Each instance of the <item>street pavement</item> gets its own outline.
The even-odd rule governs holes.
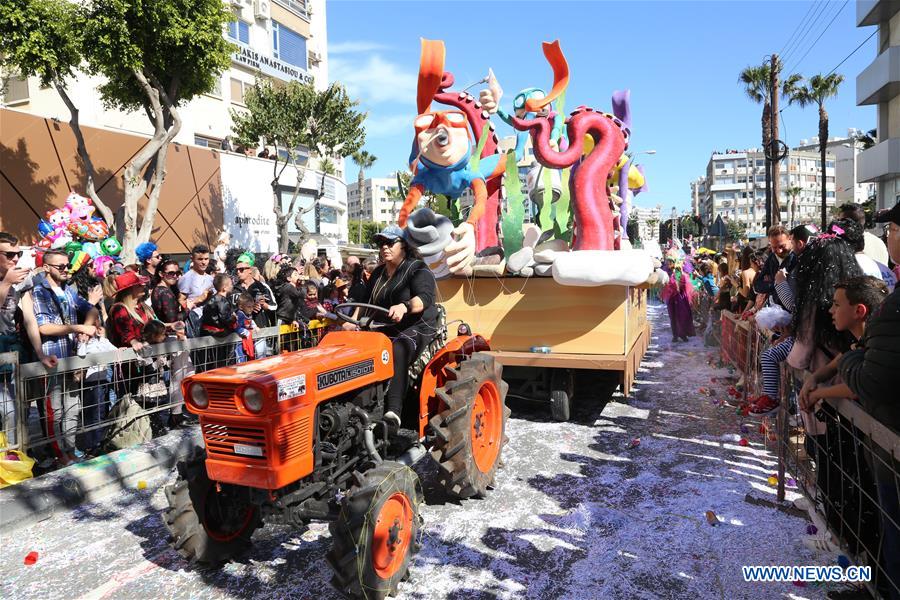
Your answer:
[[[708,363],[714,352],[697,339],[673,345],[664,307],[650,304],[654,333],[633,398],[610,397],[607,389],[581,400],[570,423],[551,422],[548,407],[514,403],[508,427],[509,441],[496,486],[486,499],[458,503],[446,500],[434,486],[435,468],[428,463],[417,466],[426,491],[424,545],[414,560],[409,581],[401,584],[399,598],[543,598],[825,598],[826,588],[779,583],[744,583],[739,566],[826,564],[834,558],[811,555],[797,539],[806,530],[806,520],[766,505],[747,502],[745,496],[774,500],[774,488],[766,481],[776,470],[775,457],[751,422],[748,446],[739,445],[740,419],[733,407],[717,405],[698,388],[710,387],[722,398],[729,373]],[[250,555],[217,571],[195,570],[168,548],[160,514],[165,502],[162,488],[174,475],[148,480],[145,489],[132,488],[1,537],[0,597],[8,599],[295,598],[339,598],[329,584],[331,573],[324,559],[330,543],[326,524],[313,524],[304,533],[270,525],[256,533]],[[39,552],[36,564],[27,567],[22,560],[31,551]],[[705,517],[710,509],[718,516],[715,527]]]

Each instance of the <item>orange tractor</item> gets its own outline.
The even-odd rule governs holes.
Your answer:
[[[410,558],[419,549],[421,485],[411,465],[430,453],[440,465],[440,484],[457,498],[482,497],[493,483],[505,441],[507,383],[502,381],[502,367],[486,352],[489,342],[460,325],[459,336],[448,343],[442,306],[441,317],[434,337],[410,367],[410,383],[402,422],[410,429],[390,430],[383,420],[385,393],[393,372],[392,342],[369,316],[357,319],[336,313],[340,319],[358,324],[361,332],[329,332],[316,347],[222,368],[189,377],[182,384],[188,410],[199,416],[205,447],[178,465],[179,479],[165,490],[169,506],[163,516],[172,547],[188,560],[203,566],[219,566],[249,549],[253,532],[265,522],[303,527],[312,520],[329,521],[333,546],[326,559],[335,572],[331,583],[346,596],[362,598],[383,598],[396,592],[398,583],[407,577]],[[366,304],[348,303],[341,306],[383,310]]]

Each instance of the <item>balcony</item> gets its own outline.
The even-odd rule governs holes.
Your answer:
[[[892,138],[882,142],[863,152],[858,155],[857,178],[857,183],[876,182],[900,176],[900,138]]]
[[[900,93],[900,46],[891,46],[877,57],[863,72],[858,75],[856,80],[857,98],[857,106],[870,105],[888,101]],[[900,6],[900,1],[894,4]]]
[[[877,25],[881,22],[888,20],[900,10],[900,3],[895,0],[857,0],[856,11],[856,15],[857,27]]]

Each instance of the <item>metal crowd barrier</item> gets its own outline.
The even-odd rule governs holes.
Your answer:
[[[0,354],[0,403],[4,411],[2,424],[6,439],[6,448],[27,451],[40,461],[83,452],[97,455],[116,448],[110,443],[118,435],[141,429],[137,437],[162,433],[170,414],[180,414],[183,408],[180,382],[190,374],[247,361],[251,355],[255,358],[316,346],[329,327],[315,320],[307,327],[279,326],[255,330],[251,342],[233,334],[223,337],[204,336],[185,340],[170,339],[164,343],[148,346],[138,352],[129,348],[60,360],[53,370],[40,363],[19,364],[16,353]],[[11,405],[11,417],[6,412],[6,407]]]
[[[797,399],[803,374],[782,363],[781,400],[778,416],[778,459],[779,465],[778,500],[784,500],[786,473],[790,473],[843,553],[859,564],[872,567],[873,579],[865,585],[875,597],[900,598],[900,436],[867,413],[858,403],[848,399],[827,399],[815,413],[792,419],[791,411],[798,411]]]

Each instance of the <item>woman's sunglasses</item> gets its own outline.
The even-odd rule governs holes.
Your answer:
[[[181,271],[166,271],[162,273],[164,277],[177,277],[181,275]]]
[[[9,251],[2,251],[1,253],[5,255],[8,260],[14,260],[23,257],[23,251],[15,251],[17,252]]]

